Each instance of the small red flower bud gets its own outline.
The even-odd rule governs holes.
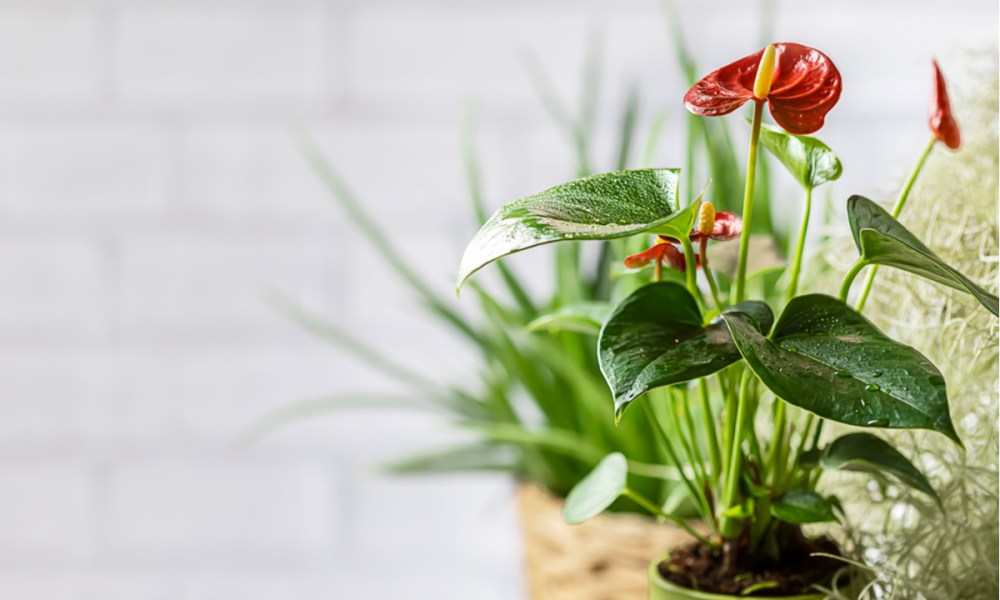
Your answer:
[[[944,79],[936,60],[932,60],[935,83],[930,104],[929,124],[934,136],[952,150],[958,149],[961,142],[960,130],[951,110],[950,103]]]

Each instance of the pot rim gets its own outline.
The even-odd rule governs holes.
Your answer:
[[[663,590],[678,593],[683,593],[687,595],[693,600],[729,600],[751,598],[782,600],[824,600],[825,594],[820,593],[813,593],[790,596],[776,596],[772,597],[762,596],[756,596],[750,597],[704,592],[675,585],[662,577],[659,572],[658,565],[669,558],[667,554],[653,560],[650,564],[648,569],[650,585],[654,585]]]

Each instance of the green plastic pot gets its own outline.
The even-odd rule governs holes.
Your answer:
[[[667,559],[666,555],[653,561],[648,568],[649,584],[649,600],[750,600],[748,597],[722,594],[708,593],[681,587],[673,584],[661,577],[657,567],[659,563]],[[821,600],[825,599],[825,594],[807,594],[803,595],[774,597],[780,600]],[[757,596],[753,598],[767,598]]]

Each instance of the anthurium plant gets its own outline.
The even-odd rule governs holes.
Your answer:
[[[574,180],[502,206],[482,227],[469,244],[459,270],[459,289],[479,269],[504,256],[545,244],[597,239],[633,247],[652,236],[652,246],[624,258],[625,273],[640,274],[642,283],[610,308],[595,331],[597,359],[610,391],[607,418],[621,423],[639,419],[651,423],[652,437],[642,442],[655,449],[704,522],[696,527],[664,506],[664,499],[642,495],[636,484],[661,473],[631,469],[628,455],[613,452],[575,486],[566,500],[564,515],[569,523],[583,522],[623,499],[687,530],[697,541],[672,553],[656,566],[660,576],[675,585],[720,593],[782,596],[805,592],[829,579],[840,564],[834,542],[805,535],[803,525],[839,520],[843,513],[836,495],[823,492],[822,475],[829,471],[860,471],[879,478],[891,478],[936,499],[932,484],[905,456],[876,434],[879,429],[928,429],[962,446],[949,412],[946,382],[939,371],[919,350],[892,340],[861,314],[879,266],[893,267],[967,293],[995,316],[999,298],[942,261],[897,220],[927,157],[940,144],[953,151],[960,146],[960,132],[951,112],[942,75],[935,62],[930,124],[932,135],[890,213],[861,194],[848,197],[845,207],[859,258],[837,291],[799,294],[813,190],[841,176],[841,162],[828,146],[814,136],[840,98],[843,80],[833,61],[821,51],[796,43],[775,43],[703,77],[683,97],[687,110],[698,117],[722,117],[750,104],[750,138],[741,215],[714,209],[709,188],[697,195],[681,187],[681,170],[666,168],[618,171]],[[750,295],[748,288],[758,155],[761,147],[777,159],[803,188],[802,221],[792,251],[783,294]],[[715,244],[738,243],[738,263],[730,279],[716,272],[709,257]],[[831,421],[858,429],[830,440],[823,428]],[[855,295],[852,283],[867,267],[867,280]],[[765,105],[776,125],[764,124]]]

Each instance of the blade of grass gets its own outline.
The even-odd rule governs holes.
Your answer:
[[[618,153],[616,164],[616,170],[623,170],[628,167],[635,130],[639,104],[639,95],[636,87],[632,85],[627,96],[621,120]],[[609,241],[603,241],[600,246],[597,269],[591,294],[593,298],[600,300],[609,300],[611,293],[611,285],[610,272],[611,264],[614,260],[614,245]]]
[[[382,469],[392,474],[439,473],[497,471],[517,472],[518,461],[508,449],[494,445],[475,443],[425,453],[385,465]]]
[[[411,268],[395,250],[393,245],[386,242],[389,238],[363,209],[344,181],[324,157],[314,140],[303,131],[299,130],[295,136],[296,145],[307,161],[338,203],[347,213],[351,220],[401,280],[405,282],[454,327],[474,342],[480,344],[481,340],[472,326],[455,311],[443,303],[427,284],[418,277],[415,270]]]
[[[329,343],[346,351],[355,358],[401,383],[412,385],[422,390],[436,392],[439,388],[433,381],[387,357],[382,353],[319,316],[305,309],[296,303],[278,294],[271,294],[268,301],[274,308],[294,321],[306,330],[316,335]]]
[[[596,121],[597,105],[600,91],[601,73],[601,60],[604,45],[603,36],[596,30],[592,30],[587,38],[586,51],[580,102],[580,115],[577,127],[578,177],[593,174],[589,162],[589,149]]]
[[[568,457],[577,459],[585,463],[586,467],[593,467],[605,457],[606,452],[592,445],[586,436],[561,430],[548,428],[532,429],[500,423],[484,422],[467,422],[459,424],[472,430],[494,442],[501,442],[519,445],[533,446],[560,453]]]
[[[241,445],[251,444],[287,424],[321,415],[349,410],[392,409],[402,409],[422,411],[440,411],[443,407],[434,403],[422,400],[418,397],[398,395],[361,393],[349,393],[347,394],[336,394],[307,399],[287,405],[264,415],[253,422],[238,435],[238,440]]]
[[[489,216],[486,208],[482,190],[478,160],[475,143],[477,119],[474,107],[470,105],[467,109],[462,123],[461,142],[462,154],[469,194],[480,226]],[[495,263],[503,281],[514,300],[529,319],[537,315],[537,310],[518,279],[504,262],[500,261]]]
[[[640,166],[646,168],[654,166],[655,155],[659,145],[663,130],[666,124],[667,114],[666,110],[661,110],[656,115],[650,129],[643,152],[643,157]]]

